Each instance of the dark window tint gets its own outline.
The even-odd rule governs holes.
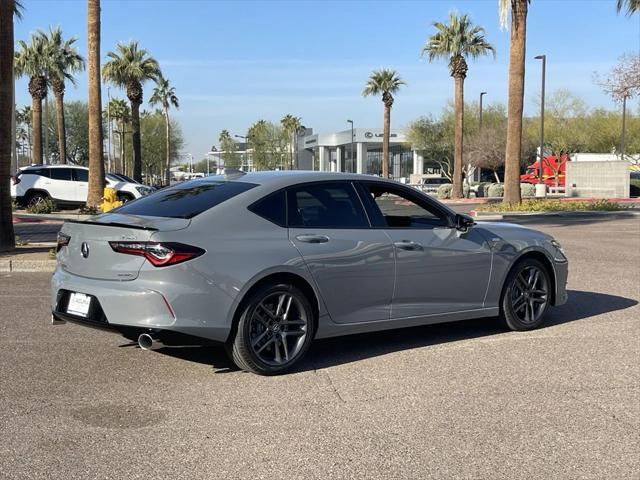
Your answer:
[[[55,180],[63,180],[70,181],[72,180],[71,176],[72,172],[72,169],[66,168],[51,168],[50,171],[50,177]]]
[[[390,186],[378,184],[365,184],[365,188],[370,195],[375,213],[374,217],[382,217],[382,225],[391,228],[430,228],[448,226],[447,215],[412,192]]]
[[[80,169],[73,169],[73,177],[74,181],[84,182],[88,182],[88,170]]]
[[[191,218],[229,199],[254,187],[254,184],[239,182],[225,182],[201,181],[186,182],[178,186],[164,189],[126,204],[116,210],[119,213],[135,215],[175,218]]]
[[[287,194],[288,202],[288,223],[290,227],[357,228],[369,227],[366,215],[351,183],[325,183],[305,185],[289,189]]]
[[[283,190],[266,197],[253,204],[249,209],[256,214],[280,226],[286,226],[286,216],[285,193]]]
[[[45,168],[39,168],[37,169],[32,169],[26,170],[17,175],[19,176],[18,177],[23,174],[28,175],[36,175],[45,177],[49,177],[49,169]]]

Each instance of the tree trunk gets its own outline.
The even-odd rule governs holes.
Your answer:
[[[451,199],[463,198],[462,172],[463,170],[463,130],[464,108],[464,77],[460,76],[455,76],[455,119],[454,128],[455,132],[454,139],[454,167],[452,192]]]
[[[65,164],[67,163],[66,138],[65,120],[64,107],[64,93],[55,93],[56,107],[57,126],[58,134],[59,160],[60,163]]]
[[[14,87],[13,65],[14,55],[14,35],[13,22],[14,0],[3,0],[0,9],[0,251],[7,251],[15,248],[15,236],[13,227],[10,188],[11,151],[12,144],[11,139],[11,118],[13,109]]]
[[[383,147],[382,170],[382,178],[389,178],[388,163],[389,148],[390,128],[390,122],[391,108],[385,104],[384,112]]]
[[[170,131],[170,121],[168,109],[165,109],[166,133],[166,165],[165,178],[166,186],[170,186],[170,172],[171,154]]]
[[[138,182],[142,182],[142,171],[141,150],[140,127],[140,121],[139,110],[140,104],[132,101],[131,104],[131,110],[132,114],[131,118],[132,130],[133,163],[133,179]]]
[[[32,97],[32,125],[33,141],[32,162],[39,165],[43,164],[43,152],[42,148],[43,146],[42,123],[42,100],[36,97]]]
[[[528,4],[528,0],[512,0],[512,13],[509,68],[508,107],[507,137],[505,158],[504,203],[521,203],[520,180],[523,104],[524,93],[526,36],[526,23]]]
[[[89,180],[87,206],[91,208],[98,208],[102,202],[105,177],[103,155],[103,144],[101,94],[100,61],[100,0],[88,0],[88,63],[89,101],[88,105],[89,115]]]

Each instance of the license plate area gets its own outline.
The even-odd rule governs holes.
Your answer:
[[[74,292],[70,292],[67,304],[66,313],[86,318],[88,317],[91,305],[92,297],[88,295],[82,293]]]

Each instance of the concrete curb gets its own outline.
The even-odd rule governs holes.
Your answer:
[[[640,216],[640,211],[628,210],[606,211],[580,211],[548,212],[503,212],[499,213],[493,212],[479,212],[473,209],[470,213],[471,216],[479,220],[502,220],[506,217],[515,217],[534,218],[539,217],[543,218],[550,217],[560,217],[564,218],[571,217],[608,216]]]
[[[21,213],[15,213],[14,211],[14,216],[18,218],[22,218],[33,221],[35,220],[40,221],[55,221],[76,220],[83,221],[89,219],[94,215],[72,214],[66,214],[62,213],[58,214],[43,214]]]
[[[56,260],[26,260],[4,259],[0,259],[0,272],[6,273],[9,272],[13,273],[16,272],[54,272],[56,265]]]

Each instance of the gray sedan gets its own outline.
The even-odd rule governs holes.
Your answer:
[[[189,181],[154,193],[87,221],[66,221],[59,235],[57,251],[58,264],[52,280],[52,310],[54,323],[71,322],[118,332],[147,349],[158,345],[223,344],[238,367],[259,374],[276,374],[290,370],[303,358],[313,339],[466,319],[500,316],[508,329],[527,330],[541,326],[548,307],[566,302],[567,260],[559,243],[544,233],[510,224],[478,222],[456,213],[429,196],[392,181],[355,174],[288,171],[232,174]]]

